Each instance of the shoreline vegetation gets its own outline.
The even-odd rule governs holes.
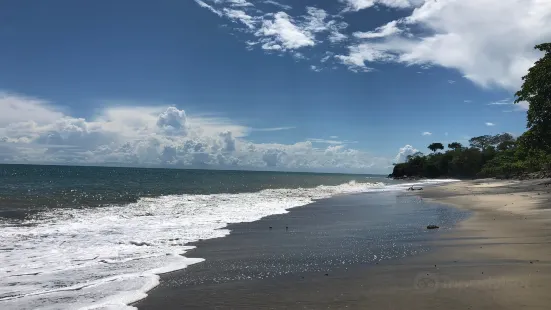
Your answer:
[[[407,157],[405,163],[396,163],[392,173],[388,176],[397,179],[436,178],[443,177],[465,179],[485,178],[492,177],[504,179],[538,179],[551,177],[551,42],[535,46],[545,55],[539,60],[535,64],[523,78],[523,84],[520,90],[515,94],[516,98],[515,103],[529,103],[527,114],[527,131],[517,138],[509,133],[503,133],[495,135],[486,135],[470,138],[469,146],[465,146],[457,142],[448,143],[446,152],[444,144],[437,142],[431,143],[427,148],[432,152],[428,155],[418,152]]]

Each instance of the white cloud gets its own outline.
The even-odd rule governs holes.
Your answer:
[[[262,25],[255,35],[269,38],[264,41],[263,49],[297,49],[303,47],[316,45],[314,39],[311,33],[305,31],[294,24],[292,19],[286,12],[279,12],[274,15],[272,20],[264,20]]]
[[[518,103],[515,105],[519,108],[517,110],[527,111],[529,108],[529,103],[525,101],[522,101]]]
[[[512,103],[508,97],[507,99],[505,99],[489,103],[488,105],[508,105],[512,104]]]
[[[371,71],[371,68],[366,66],[364,62],[386,62],[394,60],[394,56],[388,53],[384,50],[379,49],[376,45],[364,43],[363,44],[355,45],[349,47],[349,55],[336,55],[335,58],[339,59],[342,63],[348,66],[350,70],[357,71],[365,71],[363,72]]]
[[[247,49],[262,48],[268,52],[280,55],[284,52],[311,51],[314,56],[305,55],[309,60],[318,59],[316,55],[328,59],[324,52],[341,53],[333,57],[355,72],[371,72],[372,63],[393,62],[409,65],[417,65],[424,69],[435,65],[456,70],[469,80],[482,87],[498,87],[515,91],[521,86],[521,78],[542,54],[534,49],[534,45],[551,40],[551,1],[537,0],[339,0],[347,12],[357,11],[377,6],[403,10],[405,17],[387,23],[377,28],[346,34],[347,24],[346,19],[352,15],[328,11],[308,6],[299,14],[277,11],[282,8],[291,9],[276,1],[257,1],[258,7],[245,0],[194,0],[201,6],[222,17],[227,18],[243,25],[237,36],[249,36],[243,40]],[[348,53],[341,54],[343,44],[347,44]],[[313,47],[326,49],[320,53]]]
[[[258,47],[268,52],[280,55],[284,52],[290,52],[293,57],[306,60],[310,58],[302,53],[297,54],[297,50],[313,47],[326,40],[334,44],[342,42],[349,37],[342,32],[349,26],[340,17],[328,14],[325,10],[314,7],[305,7],[305,14],[294,16],[282,11],[270,12],[264,12],[258,8],[252,8],[253,4],[248,5],[248,1],[234,0],[230,1],[212,0],[195,0],[200,6],[207,9],[221,17],[229,19],[245,26],[245,28],[237,26],[239,30],[238,36],[250,36],[245,41],[247,50],[251,50]],[[290,7],[274,1],[263,1],[263,3],[277,6],[286,9],[290,9]]]
[[[186,135],[188,130],[187,119],[185,112],[174,107],[168,107],[164,112],[159,115],[157,120],[156,125],[164,131],[171,134],[175,134]]]
[[[245,0],[227,0],[232,6],[239,7],[245,7],[254,6],[253,4]]]
[[[276,131],[289,130],[297,128],[293,126],[288,126],[286,127],[281,127],[263,128],[255,128],[250,130],[255,131],[262,131],[267,132]]]
[[[454,80],[448,80],[447,82],[450,84],[454,84],[457,82]]]
[[[223,17],[223,13],[215,9],[215,8],[208,4],[203,1],[199,0],[194,0],[198,5],[202,7],[207,9],[213,13],[221,17],[222,15]]]
[[[392,8],[410,8],[421,4],[426,0],[378,0],[378,3],[385,6]]]
[[[364,9],[369,8],[375,5],[376,0],[341,0],[339,1],[346,4],[346,6],[345,10],[348,11],[358,11]]]
[[[400,148],[398,153],[395,158],[394,163],[402,163],[406,161],[407,157],[407,156],[412,155],[418,152],[419,151],[410,145],[407,145],[402,148]]]
[[[328,137],[331,139],[336,139],[339,137],[334,135],[332,136]]]
[[[334,56],[334,53],[330,52],[326,52],[324,56],[324,57],[321,58],[320,62],[324,63],[326,62]]]
[[[529,107],[529,103],[525,101],[522,101],[516,104],[509,98],[508,98],[488,103],[487,105],[494,106],[514,106],[514,110],[505,110],[502,112],[511,112],[518,111],[522,112],[527,111]]]
[[[316,72],[320,72],[323,70],[319,67],[314,65],[311,65],[310,68],[311,70]]]
[[[252,17],[243,11],[241,10],[227,9],[226,7],[223,12],[229,18],[233,20],[237,20],[244,24],[245,25],[250,29],[254,29],[255,27],[256,20]]]
[[[306,21],[304,28],[306,30],[313,33],[322,32],[327,30],[327,26],[325,20],[328,16],[325,10],[320,9],[313,7],[307,7],[307,16],[305,17]]]
[[[486,122],[485,125],[487,126],[491,126],[489,127],[494,126],[495,126],[495,124],[491,122]]]
[[[372,31],[364,32],[355,32],[353,33],[354,37],[361,39],[381,38],[397,34],[401,32],[402,32],[402,30],[398,28],[398,21],[392,21],[380,27],[379,27]]]
[[[422,132],[423,137],[424,136],[429,136],[433,134],[430,132]]]
[[[472,100],[464,100],[464,103],[472,103]]]
[[[62,117],[63,113],[50,106],[47,101],[29,97],[23,97],[0,91],[0,127],[5,126],[11,123],[15,123],[25,121],[31,118],[38,124],[50,123]]]
[[[283,9],[287,10],[291,10],[292,8],[291,6],[283,4],[280,3],[272,0],[265,0],[267,1],[262,1],[267,4],[271,4]]]
[[[352,11],[354,12],[369,8],[370,8],[376,5],[380,5],[393,8],[408,8],[420,3],[425,0],[340,0],[340,2],[346,4],[345,11]]]
[[[329,32],[328,41],[334,44],[336,44],[344,41],[349,38],[348,37],[347,35],[342,33],[348,26],[347,22],[341,21],[331,20],[327,22],[326,26]]]
[[[268,50],[292,50],[316,45],[317,42],[315,38],[315,33],[325,32],[330,30],[334,38],[331,40],[339,40],[338,30],[345,26],[333,21],[326,22],[328,15],[324,10],[312,7],[306,7],[307,15],[302,17],[303,21],[296,21],[291,16],[284,12],[280,12],[273,14],[269,14],[263,17],[262,25],[255,33],[256,36],[261,37],[262,47]]]
[[[527,73],[527,69],[542,55],[532,48],[537,44],[551,40],[551,2],[539,0],[463,0],[459,1],[427,0],[423,5],[415,9],[406,20],[409,24],[427,30],[413,38],[406,37],[389,39],[379,47],[396,56],[396,61],[408,64],[431,64],[456,69],[468,79],[483,87],[496,86],[516,91],[521,83],[521,77]]]
[[[388,158],[378,157],[344,146],[357,141],[313,139],[292,144],[264,143],[254,143],[247,140],[247,135],[252,131],[270,131],[289,130],[295,127],[279,127],[254,129],[237,124],[226,118],[188,115],[184,110],[169,106],[149,106],[143,107],[129,106],[109,107],[101,110],[92,118],[76,118],[61,112],[44,100],[11,94],[2,96],[0,103],[3,118],[0,124],[0,161],[14,163],[100,164],[149,165],[172,167],[229,167],[255,169],[346,171],[380,173],[386,173],[390,162]],[[327,148],[314,146],[313,142],[318,145],[329,144]],[[23,110],[25,117],[20,117]]]
[[[307,139],[307,141],[315,143],[334,144],[334,145],[345,144],[351,144],[358,143],[358,141],[342,140],[333,140],[335,139],[330,140],[324,139],[314,138],[311,138]]]

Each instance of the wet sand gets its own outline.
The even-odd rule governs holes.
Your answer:
[[[540,180],[516,183],[482,180],[455,183],[402,194],[398,197],[386,196],[386,207],[377,210],[395,210],[400,231],[398,236],[383,234],[373,238],[373,225],[396,225],[365,219],[367,205],[358,203],[368,195],[331,200],[294,210],[287,214],[270,217],[257,222],[233,225],[230,237],[199,242],[197,250],[188,253],[188,257],[204,257],[206,261],[181,271],[161,276],[161,285],[149,293],[149,297],[136,304],[139,309],[551,309],[551,210],[551,186]],[[472,212],[472,216],[450,230],[453,219],[459,219],[465,214],[422,202],[426,200],[453,205],[461,210]],[[428,232],[422,225],[438,223],[441,229]],[[258,270],[272,270],[275,274],[258,277]],[[398,212],[395,208],[409,208],[421,213]],[[378,250],[388,254],[389,259],[373,256]]]

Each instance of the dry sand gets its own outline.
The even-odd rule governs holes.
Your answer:
[[[420,194],[424,198],[474,211],[473,216],[459,225],[455,230],[437,241],[440,249],[435,252],[412,259],[412,265],[436,264],[433,272],[429,272],[427,279],[420,278],[421,288],[426,283],[428,293],[421,297],[407,294],[401,300],[394,303],[395,309],[405,309],[408,303],[410,309],[551,309],[551,182],[547,180],[513,181],[478,180],[467,182],[459,182],[427,189]]]

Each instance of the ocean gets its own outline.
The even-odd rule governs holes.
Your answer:
[[[447,182],[453,180],[428,180],[416,182],[394,181],[381,176],[366,175],[200,170],[19,165],[0,165],[0,262],[0,309],[125,309],[128,304],[145,297],[147,292],[159,284],[159,274],[182,269],[203,259],[186,257],[185,252],[192,248],[188,243],[227,236],[230,232],[225,226],[235,223],[253,222],[270,215],[286,213],[288,209],[310,204],[317,200],[349,194],[403,190],[412,185]]]

